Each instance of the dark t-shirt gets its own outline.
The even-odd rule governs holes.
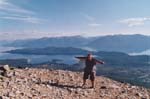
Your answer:
[[[94,59],[90,60],[86,59],[85,64],[86,66],[84,70],[86,71],[84,72],[93,72],[94,71],[94,67],[96,64],[96,60]]]

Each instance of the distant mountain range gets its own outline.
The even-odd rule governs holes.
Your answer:
[[[13,42],[5,44],[5,46],[21,47],[25,47],[36,48],[42,48],[51,46],[60,47],[80,47],[86,45],[90,42],[96,39],[94,38],[87,38],[79,36],[66,36],[61,37],[48,37],[50,38],[46,37],[38,39],[31,39],[21,40],[17,40]]]
[[[59,37],[55,37],[43,38],[37,39],[21,40],[17,40],[13,42],[5,44],[2,45],[6,46],[16,47],[33,48],[41,48],[53,46],[58,47],[72,47],[85,48],[94,49],[98,51],[115,51],[128,53],[137,52],[141,52],[150,49],[150,36],[146,36],[137,34],[135,35],[111,35],[107,36],[91,37],[86,38],[81,36],[77,36]]]
[[[138,35],[116,35],[112,36],[108,36],[100,37],[97,39],[89,43],[87,46],[91,46],[89,47],[97,49],[104,51],[116,51],[129,53],[134,52],[139,52],[144,51],[150,49],[150,36]]]

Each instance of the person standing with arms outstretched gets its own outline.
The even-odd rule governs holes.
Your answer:
[[[86,65],[84,69],[83,81],[83,85],[81,86],[85,86],[86,82],[86,81],[90,76],[91,84],[92,84],[91,88],[94,88],[94,82],[95,84],[94,80],[95,82],[96,69],[95,65],[98,63],[99,64],[104,64],[104,62],[102,61],[97,60],[93,58],[92,54],[88,54],[87,57],[76,57],[76,58],[84,60],[83,59],[85,60],[85,65]]]

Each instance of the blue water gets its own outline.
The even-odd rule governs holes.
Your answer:
[[[71,55],[26,55],[16,54],[2,53],[2,52],[14,49],[15,49],[17,48],[9,47],[0,47],[0,59],[16,59],[23,58],[28,59],[30,63],[40,63],[50,61],[54,59],[57,59],[62,60],[63,63],[72,64],[76,63],[77,62],[79,61],[73,57],[75,56]]]

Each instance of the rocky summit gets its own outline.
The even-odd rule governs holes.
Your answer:
[[[87,81],[87,84],[83,89],[82,84],[82,77],[83,73],[81,72],[75,72],[59,70],[42,69],[36,68],[26,68],[24,69],[10,68],[7,65],[0,68],[0,99],[150,99],[150,90],[142,87],[134,86],[133,86],[129,84],[118,82],[108,78],[100,76],[96,77],[95,88],[90,88],[91,86],[90,81]]]

